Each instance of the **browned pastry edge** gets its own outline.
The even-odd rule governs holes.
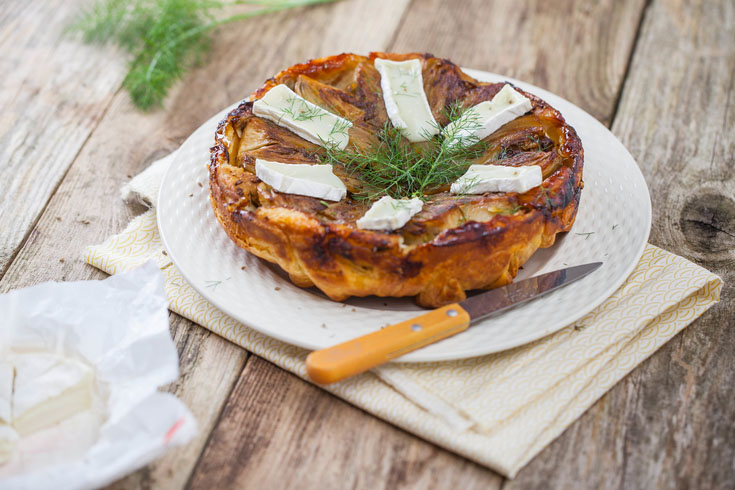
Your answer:
[[[582,188],[583,149],[578,136],[557,111],[537,97],[516,88],[531,100],[537,113],[561,123],[556,150],[564,156],[565,164],[545,179],[543,186],[516,197],[523,210],[510,215],[498,214],[483,222],[471,220],[439,232],[430,241],[407,246],[399,233],[358,229],[353,222],[324,223],[307,211],[284,207],[254,207],[256,187],[260,182],[254,174],[240,166],[231,164],[230,148],[239,144],[235,128],[240,118],[251,117],[252,102],[243,102],[220,123],[211,152],[210,169],[211,200],[215,214],[231,239],[239,246],[264,259],[277,264],[285,270],[296,285],[303,287],[315,286],[337,302],[352,296],[415,296],[420,306],[435,307],[464,299],[467,290],[502,286],[512,281],[521,265],[540,247],[548,247],[554,244],[556,233],[570,230],[575,218]],[[250,99],[257,99],[274,86],[302,74],[326,77],[366,58],[350,54],[341,54],[293,66],[270,79]],[[414,57],[430,59],[431,55],[396,55],[372,52],[370,58],[383,57],[399,60]]]

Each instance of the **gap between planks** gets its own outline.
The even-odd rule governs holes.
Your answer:
[[[226,396],[223,398],[223,402],[208,434],[204,443],[200,448],[199,453],[194,463],[190,466],[185,485],[181,488],[189,488],[192,480],[203,456],[212,439],[216,429],[221,421],[224,412],[235,388],[237,387],[238,381],[243,375],[248,365],[255,356],[254,354],[244,349],[243,350],[246,354],[243,364],[237,376],[231,384]],[[197,324],[192,324],[196,327],[200,327]]]
[[[641,30],[644,24],[650,6],[653,0],[646,0],[641,12],[636,31],[622,78],[619,87],[618,92],[609,122],[606,126],[611,129],[616,119],[618,111],[623,94],[624,86],[629,74],[633,59],[641,34]]]

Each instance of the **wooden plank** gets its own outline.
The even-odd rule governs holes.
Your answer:
[[[520,473],[508,488],[735,488],[735,427],[732,423],[735,418],[735,375],[733,369],[735,300],[735,171],[735,5],[732,1],[656,0],[648,8],[612,131],[625,143],[641,167],[652,195],[653,219],[650,242],[688,258],[721,275],[725,281],[721,301],[613,389],[578,422]]]
[[[440,488],[485,489],[500,488],[501,478],[486,469],[387,425],[265,361],[253,355],[247,363],[189,485],[191,489],[228,488],[350,488],[361,489]]]
[[[3,74],[0,84],[0,162],[0,180],[3,184],[0,201],[0,278],[84,143],[108,107],[125,74],[125,60],[119,56],[111,56],[111,48],[84,46],[61,33],[78,11],[80,2],[59,0],[43,2],[20,1],[4,2],[0,15],[0,70]]]
[[[494,72],[527,81],[557,94],[580,106],[608,126],[611,120],[645,0],[588,2],[583,0],[573,1],[550,1],[540,0],[525,2],[474,0],[447,2],[440,0],[421,0],[413,4],[394,43],[393,50],[430,52],[464,66]]]
[[[246,351],[218,336],[172,313],[172,335],[179,351],[180,378],[165,389],[177,396],[191,409],[198,422],[198,434],[193,441],[182,447],[174,449],[152,464],[119,481],[109,488],[116,489],[164,488],[168,489],[184,487],[220,415],[228,395],[238,378],[244,366],[248,355]]]

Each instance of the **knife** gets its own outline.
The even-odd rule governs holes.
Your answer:
[[[444,306],[408,320],[331,347],[311,352],[306,359],[307,372],[312,380],[320,384],[333,383],[365,371],[415,350],[466,330],[470,323],[503,311],[548,293],[582,278],[602,266],[602,261],[561,269],[512,283],[468,298],[460,302]]]

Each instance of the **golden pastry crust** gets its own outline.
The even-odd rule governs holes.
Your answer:
[[[482,83],[468,76],[451,62],[425,54],[370,53],[370,58],[349,53],[315,60],[286,69],[268,81],[220,123],[211,152],[210,171],[211,201],[217,218],[235,244],[285,269],[294,283],[302,287],[316,286],[337,302],[352,296],[415,296],[420,306],[435,307],[466,298],[466,290],[499,287],[512,281],[521,265],[540,247],[551,247],[558,232],[568,231],[574,222],[582,187],[583,148],[575,131],[558,112],[539,98],[516,88],[532,101],[532,111],[507,124],[484,140],[487,148],[477,163],[542,166],[543,184],[523,194],[509,193],[457,196],[440,187],[427,197],[423,210],[397,231],[374,231],[358,229],[355,223],[370,206],[349,196],[338,203],[326,203],[316,198],[278,193],[255,176],[254,165],[256,157],[290,163],[317,163],[319,148],[283,128],[252,114],[252,103],[277,84],[284,83],[306,99],[352,121],[349,144],[365,149],[375,142],[376,134],[388,120],[380,91],[380,77],[373,65],[375,57],[402,60],[414,58],[421,60],[425,91],[436,120],[445,125],[444,107],[459,100],[467,107],[492,98],[504,83]],[[360,188],[360,181],[336,166],[335,173],[343,179],[351,192]]]

